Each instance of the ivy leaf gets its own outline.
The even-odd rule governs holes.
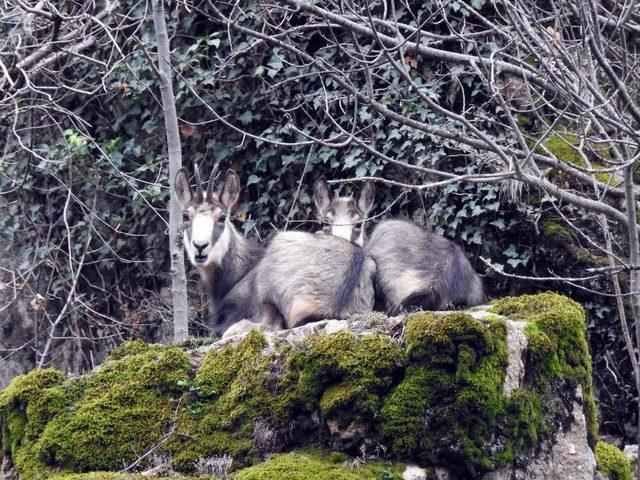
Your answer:
[[[152,133],[157,127],[157,124],[155,120],[151,118],[149,119],[143,123],[142,128],[144,130],[148,133]]]
[[[207,45],[217,48],[220,46],[221,40],[218,38],[212,39],[210,38],[206,40]]]
[[[480,231],[476,231],[473,236],[469,241],[469,243],[480,245],[482,244],[482,236]]]
[[[296,161],[297,157],[298,156],[292,155],[282,155],[281,159],[282,161],[282,166],[286,166]]]
[[[241,123],[245,124],[245,125],[249,123],[254,119],[253,114],[251,110],[247,110],[239,116],[238,119]]]
[[[517,248],[514,244],[510,244],[508,248],[504,251],[501,253],[506,256],[512,258],[517,258],[518,256]]]
[[[368,172],[367,165],[364,163],[357,167],[356,172],[356,177],[361,177],[366,176]]]
[[[347,155],[344,159],[344,168],[350,168],[354,166],[360,162],[360,160],[359,156],[360,152],[357,150],[353,150],[352,152]]]
[[[513,267],[514,268],[516,268],[519,264],[524,263],[519,259],[515,258],[512,258],[507,260],[507,263]]]
[[[261,178],[258,176],[254,174],[253,174],[249,176],[247,180],[247,186],[249,186],[251,185],[259,182]]]
[[[472,210],[471,215],[473,217],[480,215],[485,211],[481,206],[477,205],[475,206],[474,206]]]

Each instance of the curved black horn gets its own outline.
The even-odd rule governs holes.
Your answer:
[[[220,165],[221,161],[220,160],[215,163],[210,175],[209,180],[209,188],[213,190],[213,183],[216,180]]]
[[[202,201],[203,197],[203,185],[202,180],[197,162],[194,165],[194,171],[196,179],[196,197],[198,201]]]

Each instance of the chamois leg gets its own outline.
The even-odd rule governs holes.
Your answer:
[[[428,311],[437,310],[441,309],[441,303],[442,301],[440,295],[434,291],[430,290],[426,291],[415,292],[406,297],[401,303],[400,309],[407,311],[423,310]]]
[[[319,312],[321,303],[318,300],[312,297],[299,297],[293,302],[288,319],[288,328],[291,328],[299,326],[321,318]]]
[[[284,318],[276,306],[269,302],[265,302],[261,304],[259,317],[262,324],[266,326],[268,330],[274,331],[281,330],[286,328],[286,323]]]

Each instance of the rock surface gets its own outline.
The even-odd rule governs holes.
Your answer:
[[[596,472],[596,465],[595,456],[588,443],[586,420],[580,400],[582,396],[578,386],[577,400],[573,402],[572,421],[567,428],[561,426],[553,441],[541,446],[540,451],[533,457],[529,459],[525,465],[519,466],[517,462],[501,469],[485,475],[483,480],[542,480],[552,478],[571,480],[593,480]]]
[[[627,458],[631,463],[636,463],[638,460],[638,445],[626,445],[624,448],[623,452]]]
[[[539,479],[546,478],[593,479],[596,471],[592,446],[597,430],[583,312],[579,305],[554,293],[505,299],[465,312],[423,312],[390,318],[378,313],[359,315],[345,321],[327,320],[280,332],[255,332],[252,324],[239,325],[218,342],[189,350],[131,342],[120,347],[103,366],[80,378],[68,378],[53,369],[34,372],[16,379],[0,396],[2,472],[18,472],[24,479],[62,477],[77,471],[119,470],[126,466],[139,471],[152,469],[158,456],[169,459],[162,466],[188,475],[200,474],[202,465],[224,465],[240,479],[375,479],[430,478]],[[272,457],[275,452],[298,452]]]
[[[413,465],[408,465],[405,469],[402,476],[402,480],[426,480],[427,476],[426,470],[417,466]]]

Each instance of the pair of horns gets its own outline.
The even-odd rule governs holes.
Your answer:
[[[202,199],[204,194],[203,187],[202,176],[201,178],[199,167],[197,163],[194,166],[194,171],[196,179],[196,196]],[[216,180],[220,164],[219,160],[214,166],[211,172],[209,179],[208,187],[212,189],[213,183]]]

